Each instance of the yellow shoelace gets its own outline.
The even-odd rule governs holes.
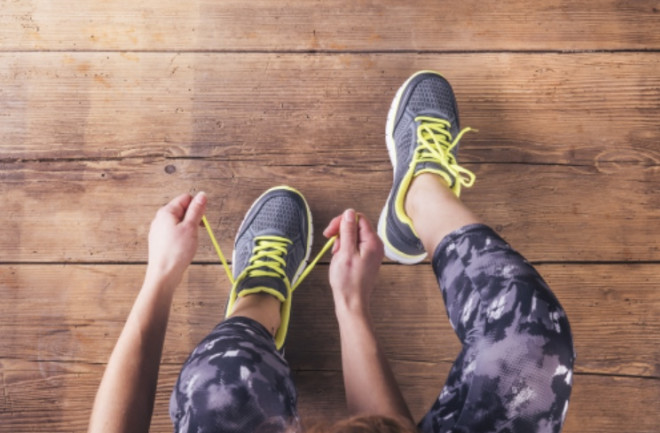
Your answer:
[[[289,239],[277,236],[258,236],[254,238],[256,244],[252,251],[252,255],[249,260],[249,265],[244,269],[242,273],[249,277],[272,277],[279,278],[284,280],[288,280],[285,270],[286,266],[286,262],[283,257],[287,254],[287,246],[293,244]]]
[[[474,130],[468,127],[461,130],[453,140],[449,130],[451,123],[443,119],[423,116],[417,116],[414,121],[420,122],[417,131],[417,138],[418,146],[415,151],[411,165],[415,167],[420,163],[430,162],[441,165],[455,180],[456,185],[452,188],[458,196],[460,192],[460,185],[469,188],[474,184],[476,177],[474,173],[458,164],[452,150],[458,143],[462,136],[466,133]],[[452,179],[445,179],[451,184]]]
[[[292,242],[285,238],[277,236],[261,236],[255,238],[257,244],[250,259],[250,263],[243,272],[247,272],[251,276],[269,276],[281,278],[286,281],[288,281],[285,271],[286,263],[283,257],[287,251],[287,245]],[[228,278],[232,285],[236,282],[233,277],[231,270],[208,222],[207,218],[203,215],[202,220],[217,254],[224,268]],[[291,286],[291,291],[294,291],[310,273],[317,263],[332,246],[338,236],[333,236],[327,242],[315,258],[309,263],[293,286]]]

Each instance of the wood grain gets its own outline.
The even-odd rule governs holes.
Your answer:
[[[0,267],[0,294],[5,301],[0,306],[0,345],[3,358],[20,359],[38,363],[66,361],[97,365],[106,362],[141,283],[144,267],[135,265],[21,265]],[[578,355],[577,373],[637,376],[660,379],[660,337],[655,331],[660,325],[660,302],[657,297],[658,268],[652,265],[606,265],[590,266],[542,265],[539,270],[546,278],[565,308],[571,323]],[[433,273],[428,265],[408,267],[385,265],[382,270],[373,307],[376,327],[387,353],[405,368],[414,369],[417,364],[432,365],[442,370],[444,376],[461,347],[449,325]],[[338,333],[327,277],[327,265],[319,265],[295,297],[293,320],[286,354],[294,368],[313,371],[340,370]],[[229,285],[220,265],[195,265],[187,274],[174,302],[163,358],[164,363],[182,363],[192,349],[222,318]]]
[[[0,423],[4,432],[81,432],[86,431],[91,406],[104,366],[100,365],[59,362],[36,363],[27,361],[1,359],[0,363],[5,397],[0,402]],[[623,431],[634,433],[654,433],[660,420],[656,408],[660,398],[658,382],[640,378],[580,375],[576,377],[564,433],[619,433]],[[302,418],[309,421],[338,419],[345,415],[342,379],[339,371],[295,371],[295,379],[298,384],[299,408]],[[406,374],[401,374],[395,366],[404,394],[416,419],[420,418],[429,408],[439,391],[443,378],[436,374],[433,366],[417,365]],[[169,396],[180,369],[180,365],[162,364],[151,432],[169,432],[172,428],[168,413]],[[633,404],[642,400],[647,404]]]
[[[564,433],[657,433],[660,422],[660,302],[659,281],[660,167],[660,4],[657,0],[529,1],[354,1],[145,1],[0,0],[0,299],[0,432],[85,432],[93,398],[107,360],[142,280],[149,222],[157,208],[179,192],[206,190],[211,200],[207,214],[225,251],[230,252],[235,231],[251,201],[271,185],[285,183],[301,188],[313,210],[318,251],[323,226],[345,207],[357,207],[375,221],[391,184],[391,168],[384,149],[384,122],[392,97],[402,82],[417,69],[438,69],[451,81],[459,101],[462,125],[480,129],[462,139],[460,161],[479,176],[475,189],[464,192],[463,200],[538,267],[563,304],[570,319],[578,355],[573,396]],[[421,417],[437,394],[459,349],[428,264],[408,267],[384,264],[374,305],[377,330],[415,416]],[[287,352],[299,391],[301,412],[305,420],[332,419],[345,416],[338,335],[326,278],[327,257],[296,295]],[[208,240],[203,236],[197,258],[176,295],[167,337],[152,431],[172,431],[167,411],[169,394],[186,355],[222,316],[228,285]]]
[[[494,1],[466,1],[445,3],[429,0],[406,2],[387,0],[377,2],[348,0],[281,2],[258,0],[247,3],[237,0],[224,1],[194,0],[184,4],[170,0],[135,2],[124,0],[103,3],[62,0],[55,5],[47,0],[0,1],[0,50],[122,50],[231,50],[319,50],[338,51],[411,50],[415,51],[476,50],[568,50],[655,49],[660,48],[660,36],[657,31],[660,7],[655,0],[626,1],[606,0],[579,2],[551,0],[540,3],[520,0]]]
[[[660,125],[651,119],[660,107],[660,53],[525,54],[330,54],[94,53],[57,53],[0,53],[0,160],[114,158],[157,156],[211,157],[225,160],[308,165],[341,164],[346,161],[360,161],[360,168],[383,155],[385,117],[395,91],[413,71],[437,68],[453,82],[462,115],[462,125],[480,129],[464,138],[460,158],[465,161],[599,166],[610,163],[659,165]]]
[[[317,248],[325,241],[319,235],[330,219],[348,207],[357,207],[373,221],[377,219],[391,185],[391,167],[384,150],[377,155],[364,155],[371,160],[361,168],[353,162],[297,167],[279,159],[258,167],[252,162],[211,159],[142,159],[0,163],[0,194],[3,198],[3,222],[0,226],[0,262],[76,262],[145,261],[148,225],[158,208],[180,192],[206,190],[210,200],[208,216],[224,251],[232,251],[235,232],[251,203],[266,189],[277,184],[289,184],[302,190],[310,204],[316,222]],[[464,202],[532,261],[616,261],[659,260],[660,248],[656,234],[660,213],[657,191],[660,181],[657,165],[648,167],[624,164],[605,164],[595,167],[553,165],[483,164],[465,163],[478,175],[477,185],[463,194]],[[203,261],[218,261],[206,238],[196,258]],[[337,190],[337,179],[342,179],[341,190]]]

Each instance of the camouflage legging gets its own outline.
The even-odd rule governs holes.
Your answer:
[[[569,325],[563,310],[546,284],[530,264],[489,228],[483,225],[471,225],[454,232],[445,238],[435,251],[433,262],[451,323],[463,345],[440,396],[419,424],[420,431],[426,433],[453,432],[559,432],[565,415],[571,390],[574,353]],[[184,365],[170,401],[170,414],[177,432],[282,432],[287,426],[297,429],[296,393],[286,361],[276,350],[272,338],[265,328],[250,319],[232,318],[221,323],[197,347]]]
[[[484,225],[470,225],[450,234],[438,245],[433,258],[433,267],[442,291],[450,322],[463,346],[439,397],[419,425],[421,432],[538,432],[559,432],[566,412],[572,384],[572,372],[575,355],[569,324],[562,307],[535,269],[492,230]]]
[[[220,323],[194,350],[184,365],[170,399],[170,416],[175,426],[174,431],[190,433],[243,432],[282,432],[289,426],[298,424],[296,392],[287,362],[277,350],[272,335],[259,323],[251,319],[235,316]]]

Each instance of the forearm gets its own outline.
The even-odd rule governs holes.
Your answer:
[[[173,293],[173,288],[157,277],[152,277],[148,274],[135,302],[109,361],[96,397],[89,427],[89,432],[146,432],[149,428],[156,388],[160,361]]]
[[[359,306],[346,306],[341,304],[336,307],[340,332],[342,360],[345,389],[348,409],[351,414],[375,414],[407,419],[412,422],[412,417],[400,391],[398,385],[387,360],[377,340],[368,310]]]

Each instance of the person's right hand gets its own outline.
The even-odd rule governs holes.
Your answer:
[[[147,277],[166,282],[171,289],[178,285],[181,280],[185,270],[191,262],[197,249],[198,241],[198,233],[201,220],[206,208],[207,198],[204,193],[198,193],[194,198],[188,194],[183,194],[173,199],[166,205],[159,209],[151,224],[149,235],[149,252],[147,272]]]
[[[366,217],[362,214],[358,214],[352,209],[348,209],[333,219],[323,233],[327,237],[339,235],[332,251],[333,255],[329,269],[329,280],[332,290],[336,311],[347,309],[356,312],[368,312],[370,297],[375,285],[378,271],[384,254],[382,242],[373,229]]]

